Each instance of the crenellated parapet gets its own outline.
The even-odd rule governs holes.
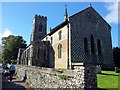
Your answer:
[[[42,18],[47,19],[47,17],[42,15],[39,15],[35,14],[34,18]]]
[[[32,24],[32,30],[30,42],[39,41],[44,37],[47,35],[47,17],[45,16],[35,14]]]

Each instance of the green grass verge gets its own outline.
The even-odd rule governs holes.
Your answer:
[[[119,85],[118,85],[120,82],[120,78],[119,74],[114,72],[115,71],[102,71],[102,73],[101,74],[97,74],[97,78],[98,88],[107,89],[111,89],[116,88],[117,90]],[[119,82],[118,83],[118,81],[119,81]]]

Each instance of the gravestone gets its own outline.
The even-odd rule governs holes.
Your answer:
[[[101,67],[102,66],[98,65],[96,67],[96,74],[102,73],[101,72]]]
[[[118,73],[119,73],[119,68],[117,67],[115,67],[115,72]]]

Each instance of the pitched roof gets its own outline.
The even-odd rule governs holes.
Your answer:
[[[85,9],[78,12],[69,17],[69,18],[75,16],[80,13],[81,13],[86,10],[92,7],[88,7],[86,8]]]
[[[59,29],[68,24],[68,20],[67,20],[63,22],[51,30],[49,34],[48,32],[48,35],[52,35],[54,33]]]
[[[68,24],[69,21],[67,20],[61,23],[50,31],[51,32],[47,34],[49,35],[52,35],[54,33],[59,29]],[[111,27],[103,18],[91,5],[90,7],[88,7],[83,10],[76,13],[69,17],[70,18],[71,18],[77,15],[78,14],[82,13],[82,12],[86,11],[86,10],[91,8],[92,9],[105,21],[107,25],[111,28]]]
[[[68,25],[68,20],[65,21],[61,23],[50,31],[51,32],[47,34],[49,35],[52,35],[54,33],[59,29],[66,25],[67,23]],[[89,7],[85,9],[69,17],[72,17],[78,14],[79,13],[80,13],[89,8]]]
[[[77,15],[78,14],[83,13],[81,12],[88,10],[86,9],[91,9],[95,11],[99,16],[100,17],[101,17],[104,22],[111,28],[111,27],[104,19],[92,6],[91,6],[87,8],[81,11],[80,11],[77,13],[69,17],[70,18],[71,18]]]

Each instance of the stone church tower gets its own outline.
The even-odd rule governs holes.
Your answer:
[[[47,17],[46,16],[36,15],[35,16],[32,23],[32,31],[30,41],[31,45],[32,49],[31,47],[32,53],[31,52],[32,56],[32,64],[30,65],[43,66],[41,67],[47,66],[45,62],[45,58],[47,58],[46,53],[46,48],[47,50],[46,45],[47,47],[46,42],[42,42],[42,40],[47,34],[46,30],[47,28]]]
[[[46,31],[47,23],[47,17],[42,16],[38,15],[35,15],[35,16],[32,23],[32,30],[30,42],[37,41],[41,40],[41,39],[47,35]]]
[[[19,50],[18,56],[17,63],[21,64],[30,65],[43,66],[47,66],[44,60],[46,60],[44,59],[48,57],[45,55],[46,51],[46,42],[43,42],[41,41],[47,34],[46,30],[47,26],[47,17],[38,15],[35,15],[32,23],[32,31],[30,41],[30,43],[27,48],[23,49],[19,49]]]

